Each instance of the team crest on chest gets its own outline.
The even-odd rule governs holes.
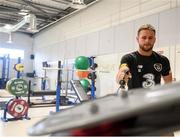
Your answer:
[[[155,70],[159,72],[162,70],[162,64],[160,63],[155,63],[154,66]]]
[[[141,72],[143,67],[143,65],[139,65],[137,66],[138,72]]]

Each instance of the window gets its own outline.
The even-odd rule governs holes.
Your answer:
[[[21,59],[24,59],[24,51],[22,50],[14,49],[0,48],[0,57],[4,57],[6,55],[10,55],[8,56],[12,59],[18,59],[19,56]]]

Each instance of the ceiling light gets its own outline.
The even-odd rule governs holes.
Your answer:
[[[21,11],[20,9],[20,12],[18,14],[25,16],[29,13],[29,10],[22,9]]]
[[[21,12],[29,12],[29,10],[23,9],[21,9]]]
[[[22,12],[17,13],[20,15],[26,16],[28,13]]]
[[[69,5],[73,8],[78,9],[82,9],[87,7],[87,6],[84,2],[84,0],[73,0],[71,4]]]
[[[72,0],[72,3],[75,4],[84,4],[84,0]]]

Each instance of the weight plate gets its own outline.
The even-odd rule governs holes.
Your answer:
[[[20,118],[27,114],[28,110],[29,107],[27,102],[25,100],[19,99],[12,99],[8,102],[7,107],[7,112],[15,118]]]
[[[16,79],[12,79],[9,81],[8,82],[6,86],[6,88],[10,93],[11,94],[17,96],[22,96],[26,94],[28,90],[28,85],[26,81],[22,79],[20,79],[14,78]]]
[[[24,69],[24,65],[19,63],[20,64],[15,64],[14,67],[15,70],[18,71],[22,72]]]
[[[15,71],[17,71],[16,66],[18,64],[15,64],[13,68],[14,68]]]
[[[10,87],[11,84],[14,79],[17,79],[15,78],[14,78],[10,80],[6,83],[6,90],[9,91]]]

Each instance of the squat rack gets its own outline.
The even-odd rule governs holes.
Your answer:
[[[4,57],[0,57],[0,58],[2,61],[2,74],[0,82],[0,89],[6,88],[5,87],[6,83],[9,79],[9,73],[10,59],[9,54],[7,55],[2,56]]]

